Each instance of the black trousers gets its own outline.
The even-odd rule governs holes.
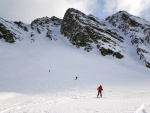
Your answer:
[[[99,91],[98,90],[97,98],[98,98],[99,94],[102,99],[102,93],[103,92]]]

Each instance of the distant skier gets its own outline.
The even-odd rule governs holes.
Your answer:
[[[50,73],[50,70],[49,71]]]
[[[76,76],[75,79],[76,80],[79,78]]]
[[[98,90],[97,99],[100,94],[101,99],[102,97],[102,91],[103,89],[101,85],[96,89]]]

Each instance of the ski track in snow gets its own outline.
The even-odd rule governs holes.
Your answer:
[[[51,94],[49,94],[25,95],[12,93],[13,96],[3,100],[4,99],[0,98],[0,103],[4,103],[0,106],[0,113],[60,113],[61,111],[64,113],[71,113],[69,112],[76,113],[111,113],[149,113],[150,111],[150,99],[148,99],[150,94],[150,92],[134,92],[136,93],[128,92],[123,92],[103,91],[103,98],[96,98],[96,96],[97,92],[95,91],[82,92],[78,92],[76,88],[76,91],[71,91],[59,92]],[[3,97],[3,95],[10,95],[12,94],[3,93],[5,94],[0,94],[0,97]],[[92,93],[87,93],[90,92]]]
[[[18,50],[18,47],[11,47],[16,53],[9,51],[10,47],[6,46],[2,53],[4,52],[6,56],[0,56],[1,61],[4,65],[0,67],[2,71],[0,73],[1,80],[0,83],[0,113],[150,113],[150,98],[149,100],[150,91],[144,89],[149,86],[148,70],[140,67],[133,65],[134,68],[130,69],[131,66],[126,64],[126,69],[122,68],[119,64],[115,63],[109,59],[98,56],[91,56],[90,54],[74,50],[74,48],[69,49],[63,45],[58,46],[54,49],[53,44],[49,45],[47,44],[41,46],[37,47],[33,44],[33,48],[28,51],[29,56]],[[104,90],[103,94],[104,98],[96,98],[97,92],[97,84],[102,83]],[[48,54],[46,49],[48,46],[51,50],[51,54]],[[79,80],[74,80],[75,75],[79,75]],[[113,67],[107,68],[110,63],[112,63]],[[49,68],[49,64],[51,64],[50,68],[52,72],[48,72]],[[39,50],[44,54],[38,54]],[[26,48],[22,48],[21,50],[26,51]],[[65,59],[61,60],[60,55]],[[78,64],[78,59],[82,63]],[[71,62],[71,64],[66,64],[66,62]],[[124,84],[127,88],[123,89]],[[72,56],[75,59],[72,62]],[[85,57],[84,53],[85,54],[89,57]],[[7,68],[11,69],[8,72]],[[63,55],[58,53],[65,53]],[[134,70],[140,70],[137,72]],[[132,89],[128,89],[129,86]],[[21,65],[26,68],[24,69]],[[94,77],[90,75],[95,75]],[[101,63],[103,64],[101,67]],[[114,77],[108,76],[110,75]],[[142,78],[146,77],[146,79]],[[106,84],[109,86],[105,86]],[[134,86],[133,88],[130,86]]]

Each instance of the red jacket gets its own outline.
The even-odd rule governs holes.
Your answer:
[[[100,86],[96,89],[99,91],[102,91],[103,90],[102,86]]]

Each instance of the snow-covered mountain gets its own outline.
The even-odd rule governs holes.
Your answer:
[[[20,22],[9,22],[1,18],[0,19],[0,38],[5,39],[5,41],[10,43],[14,43],[19,40],[20,41],[24,39],[24,38],[28,38],[32,39],[29,41],[34,42],[37,35],[39,35],[44,32],[45,33],[45,37],[47,37],[52,40],[56,40],[54,35],[53,35],[51,30],[50,28],[51,26],[56,27],[60,26],[61,24],[61,19],[57,19],[59,18],[53,16],[53,17],[50,18],[46,17],[41,18],[37,19],[36,19],[30,24],[26,24],[22,22],[18,21]],[[29,36],[24,36],[24,34],[26,34]],[[35,35],[36,33],[36,37]]]
[[[124,11],[121,11],[107,18],[106,19],[107,23],[108,22],[116,28],[125,35],[124,38],[129,38],[127,39],[131,41],[132,45],[134,45],[135,49],[136,52],[139,57],[139,59],[143,61],[147,67],[150,67],[150,30],[150,22],[140,18],[132,15]]]
[[[56,17],[46,17],[35,19],[30,25],[22,22],[10,22],[1,18],[0,21],[0,93],[0,113],[150,113],[150,97],[149,99],[150,92],[150,75],[149,77],[150,70],[143,65],[147,65],[149,54],[144,54],[147,62],[141,62],[137,51],[138,48],[147,51],[148,47],[148,40],[143,38],[144,43],[140,43],[132,44],[132,38],[130,38],[130,34],[126,34],[132,26],[128,26],[126,32],[123,32],[118,23],[114,22],[120,17],[115,17],[113,22],[110,16],[105,20],[101,20],[91,15],[86,15],[79,11],[71,8],[72,9],[68,9],[63,19],[60,19]],[[101,84],[103,87],[103,98],[96,98],[97,94],[97,87]],[[141,21],[141,23],[149,23],[142,19],[132,16],[133,17]],[[117,26],[113,26],[112,22],[117,24]],[[119,12],[114,15],[121,15]],[[134,33],[138,36],[137,32]],[[76,76],[79,78],[76,80]]]
[[[146,67],[150,67],[150,31],[149,33],[150,26],[150,22],[147,21],[138,17],[136,17],[124,11],[121,11],[109,17],[105,20],[101,20],[96,17],[92,15],[86,15],[80,11],[79,11],[75,9],[71,8],[66,11],[63,20],[60,19],[56,17],[50,17],[52,18],[46,17],[36,19],[30,24],[26,24],[22,22],[10,22],[0,18],[0,37],[1,39],[5,39],[5,41],[10,43],[14,43],[19,40],[20,41],[26,38],[30,39],[31,43],[35,41],[38,35],[39,36],[43,36],[49,38],[50,40],[54,40],[56,41],[58,37],[56,35],[53,31],[52,33],[52,27],[61,27],[60,32],[63,35],[68,39],[70,43],[74,45],[78,48],[82,48],[86,51],[89,52],[93,50],[97,50],[102,56],[110,55],[120,59],[125,58],[127,51],[128,53],[127,47],[131,42],[133,46],[134,47],[130,46],[132,50],[136,52],[136,56],[135,54],[133,58],[139,56],[139,60],[142,60],[146,66]]]

